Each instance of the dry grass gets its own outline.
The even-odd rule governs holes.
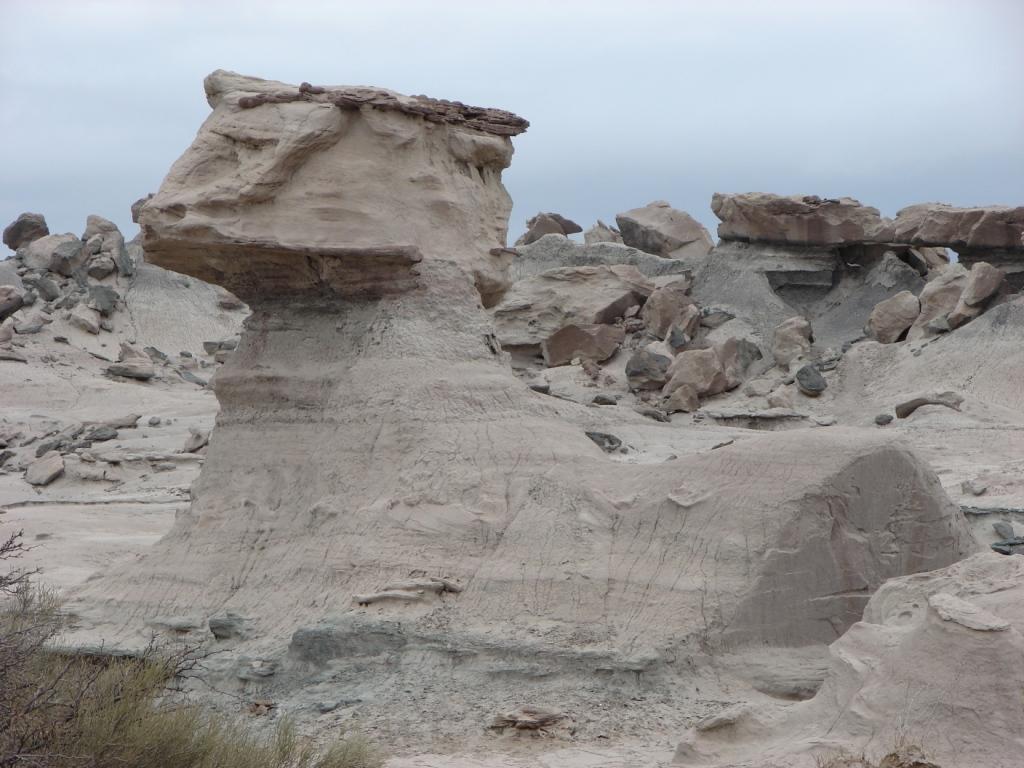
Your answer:
[[[31,584],[32,572],[13,570],[0,576],[0,768],[378,768],[383,761],[367,742],[353,735],[321,748],[298,734],[291,722],[282,719],[270,737],[256,735],[241,722],[206,712],[199,706],[167,696],[168,686],[195,662],[190,652],[162,653],[155,648],[140,658],[120,659],[61,655],[48,651],[48,643],[60,634],[63,624],[57,599]],[[17,534],[0,543],[0,561],[16,558],[25,550]]]
[[[914,745],[901,745],[897,746],[889,753],[877,761],[870,760],[865,755],[855,756],[843,751],[827,756],[820,756],[815,758],[817,768],[941,768],[937,764],[927,760],[922,750]]]

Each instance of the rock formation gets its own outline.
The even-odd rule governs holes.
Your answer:
[[[706,256],[714,244],[707,230],[695,219],[687,213],[673,208],[665,201],[655,201],[646,206],[618,214],[616,218],[623,241],[626,245],[651,253],[670,258],[700,258]]]
[[[851,198],[825,199],[811,195],[786,197],[767,193],[723,194],[717,193],[712,198],[711,209],[721,221],[717,232],[722,240],[737,240],[808,246],[831,246],[870,242],[891,242],[890,230],[876,208],[868,207]]]
[[[125,647],[144,644],[152,631],[211,642],[227,613],[244,620],[244,637],[233,637],[214,674],[219,684],[247,691],[252,681],[301,709],[309,685],[328,695],[355,692],[371,717],[390,712],[392,729],[409,725],[398,713],[440,706],[457,716],[423,725],[448,735],[524,705],[510,703],[530,678],[532,691],[578,711],[593,704],[581,680],[642,680],[666,697],[697,673],[694,660],[709,652],[739,653],[766,644],[789,650],[831,641],[859,619],[870,594],[889,577],[947,566],[976,548],[963,519],[919,457],[883,432],[834,429],[748,436],[675,457],[620,461],[629,441],[594,428],[602,403],[629,435],[673,430],[654,408],[617,409],[609,396],[589,407],[542,394],[516,377],[494,333],[511,344],[556,346],[570,321],[580,333],[645,334],[640,308],[656,285],[633,266],[599,264],[541,271],[508,286],[511,255],[503,246],[509,203],[499,178],[523,121],[507,113],[368,89],[284,85],[217,71],[205,82],[213,113],[139,216],[148,260],[228,288],[253,308],[241,340],[214,380],[221,411],[189,509],[145,556],[86,583],[69,604],[78,624],[70,642]],[[718,309],[686,317],[683,325],[706,336],[691,356],[716,358],[708,391],[737,386],[750,358],[737,319]],[[614,284],[613,292],[590,290],[570,314],[561,288],[592,282]],[[605,380],[600,366],[589,360],[551,369]],[[689,386],[668,330],[669,377]],[[422,696],[413,703],[396,680],[411,673]],[[607,721],[580,720],[578,734],[594,739]],[[622,728],[645,722],[643,707],[628,713],[619,705]],[[682,319],[660,309],[651,319]]]
[[[542,213],[536,215],[527,221],[527,231],[516,241],[516,245],[528,245],[549,234],[556,234],[562,236],[582,232],[582,228],[574,222],[556,213]]]
[[[876,760],[900,747],[918,746],[936,766],[1009,768],[1020,765],[1019,735],[1024,729],[1024,669],[1006,661],[1024,655],[1024,618],[1020,606],[1024,591],[1024,558],[982,553],[942,570],[888,581],[869,601],[862,620],[831,646],[831,659],[824,685],[813,699],[795,704],[737,708],[699,723],[678,748],[674,765],[731,768],[756,764],[806,768],[859,757]]]

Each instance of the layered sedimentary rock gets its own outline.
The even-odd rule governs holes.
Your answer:
[[[416,263],[434,257],[457,261],[472,273],[485,299],[505,289],[508,254],[490,252],[504,247],[511,201],[500,182],[500,171],[511,162],[512,147],[508,137],[524,130],[527,122],[509,113],[420,97],[402,96],[382,89],[298,87],[217,71],[205,79],[206,98],[213,110],[189,151],[173,165],[158,194],[139,211],[146,249],[153,262],[224,286],[241,298],[342,292],[349,295],[398,291]]]
[[[1018,251],[1024,253],[1024,207],[993,206],[987,207],[960,208],[940,203],[924,203],[901,208],[894,221],[894,242],[926,246],[942,246],[952,248],[958,252],[964,250],[992,249]]]
[[[766,193],[725,194],[715,193],[710,207],[721,222],[717,231],[722,240],[737,240],[812,246],[830,246],[871,242],[891,242],[891,228],[876,208],[866,206],[851,198],[828,199],[812,195],[798,196],[784,196]]]
[[[241,342],[214,380],[221,410],[190,509],[144,558],[88,583],[69,606],[78,619],[77,640],[144,645],[152,629],[207,640],[226,612],[244,619],[247,635],[230,648],[247,681],[253,656],[280,674],[262,682],[282,695],[312,679],[375,693],[366,707],[419,708],[385,678],[398,674],[439,682],[491,713],[530,674],[534,679],[643,673],[655,679],[688,674],[675,661],[698,649],[765,643],[788,646],[828,642],[857,620],[870,593],[888,577],[948,565],[973,547],[956,508],[918,457],[883,434],[835,431],[766,436],[668,462],[629,465],[615,461],[584,433],[590,410],[533,392],[513,375],[482,301],[506,285],[504,235],[509,206],[499,175],[511,156],[510,135],[526,124],[507,113],[365,89],[292,87],[217,72],[206,81],[213,113],[139,217],[151,261],[217,282],[245,299],[253,309]],[[527,280],[606,272],[624,283],[633,305],[608,309],[607,322],[640,303],[651,284],[636,269],[601,265],[548,271]]]
[[[831,662],[824,685],[813,699],[787,706],[738,707],[699,724],[678,749],[674,764],[723,768],[757,765],[809,768],[826,764],[857,765],[856,757],[865,756],[873,765],[887,753],[915,745],[937,766],[1011,768],[1020,765],[1020,735],[1024,730],[1024,670],[1018,662],[1024,654],[1024,557],[980,554],[940,571],[888,581],[869,601],[862,620],[831,646]]]

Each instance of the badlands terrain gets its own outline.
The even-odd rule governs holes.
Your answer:
[[[190,696],[261,726],[287,715],[315,737],[353,726],[385,748],[392,768],[666,766],[811,768],[863,756],[871,766],[1024,766],[1024,296],[1024,208],[911,205],[892,219],[851,198],[749,193],[713,195],[717,234],[660,200],[584,228],[554,212],[537,213],[511,247],[506,236],[511,202],[500,177],[527,122],[512,113],[374,88],[282,84],[217,70],[204,81],[211,114],[157,191],[132,206],[141,233],[129,242],[108,219],[90,215],[82,233],[50,234],[42,214],[24,213],[3,232],[10,258],[0,264],[0,527],[24,532],[43,581],[61,590],[72,625],[64,649],[132,654],[156,639],[214,650]]]

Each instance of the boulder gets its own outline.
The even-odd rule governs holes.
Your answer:
[[[584,232],[584,242],[588,245],[605,242],[623,244],[623,239],[619,230],[606,224],[599,219],[592,227]]]
[[[968,272],[960,263],[954,263],[938,270],[922,290],[919,296],[920,312],[907,334],[907,340],[915,340],[936,334],[935,329],[928,327],[931,322],[947,315],[955,309],[962,293],[967,284]]]
[[[97,311],[104,317],[108,317],[113,314],[120,299],[120,295],[116,290],[109,286],[103,285],[90,285],[88,291],[88,297],[87,306]]]
[[[10,224],[3,230],[2,241],[11,250],[16,251],[21,248],[40,238],[47,236],[49,232],[44,216],[37,213],[22,213]]]
[[[568,364],[577,358],[599,362],[606,360],[614,354],[626,335],[621,327],[601,324],[573,325],[564,327],[542,342],[541,349],[546,365],[550,367]]]
[[[714,193],[711,204],[712,210],[721,221],[718,228],[719,237],[723,240],[737,240],[809,246],[830,246],[860,244],[870,242],[885,242],[890,239],[891,229],[876,208],[863,205],[858,201],[848,197],[829,199],[811,195],[782,196],[768,193],[725,194]]]
[[[714,243],[704,226],[686,212],[672,208],[666,201],[655,201],[643,207],[618,214],[616,219],[624,244],[659,256],[675,258],[704,257],[714,248]]]
[[[903,291],[877,304],[869,316],[866,330],[869,336],[882,343],[892,343],[898,341],[914,323],[920,313],[920,303],[917,297],[909,291]]]
[[[129,344],[121,343],[119,361],[106,368],[107,373],[111,375],[140,380],[149,380],[155,376],[155,368],[150,358]]]
[[[87,268],[87,273],[89,277],[99,280],[103,279],[114,273],[116,269],[116,265],[112,258],[105,255],[101,254],[91,258],[88,263]]]
[[[14,321],[13,317],[9,317],[0,322],[0,343],[6,343],[12,341],[14,334]]]
[[[68,313],[67,318],[68,322],[73,326],[91,334],[99,334],[101,317],[96,310],[87,307],[83,305],[79,304]]]
[[[516,282],[493,312],[496,332],[503,347],[537,347],[557,331],[567,325],[611,324],[630,308],[642,304],[654,289],[654,285],[633,266],[618,266],[568,267],[551,270]]]
[[[22,307],[24,303],[24,293],[16,287],[12,285],[0,285],[0,321],[4,320],[8,317],[12,315]]]
[[[203,431],[193,427],[189,427],[190,434],[185,443],[182,450],[183,453],[195,453],[207,446],[209,439],[209,432]]]
[[[527,230],[516,242],[517,246],[531,244],[545,235],[554,234],[565,236],[581,232],[582,228],[574,222],[556,213],[539,213],[527,221]]]
[[[31,242],[22,252],[22,260],[26,267],[37,270],[46,270],[70,277],[77,268],[83,265],[87,255],[81,240],[72,233],[44,236]]]
[[[36,486],[45,486],[50,484],[64,473],[65,466],[63,456],[57,451],[50,451],[31,463],[26,470],[25,479],[29,484]]]
[[[717,394],[727,390],[731,382],[715,348],[682,351],[675,357],[668,371],[668,380],[662,391],[663,396],[668,397],[679,387],[686,387],[692,390],[695,395],[699,397]],[[689,402],[689,396],[685,399]]]
[[[640,311],[640,316],[646,329],[657,338],[664,339],[672,326],[677,326],[691,338],[695,335],[701,316],[700,309],[688,294],[692,281],[684,277],[672,281],[655,288],[647,299]]]
[[[959,411],[964,398],[957,393],[950,391],[929,393],[914,396],[897,403],[894,409],[897,418],[907,418],[919,408],[925,405],[941,405]]]
[[[746,338],[730,337],[719,343],[715,344],[714,348],[721,363],[726,380],[726,390],[734,389],[742,383],[750,366],[763,356],[757,344]]]
[[[814,364],[807,364],[798,369],[795,376],[795,380],[801,393],[810,397],[818,397],[827,387],[827,383],[820,371]]]
[[[625,370],[631,389],[640,390],[661,389],[669,379],[668,371],[674,357],[673,352],[662,343],[653,343],[635,351],[627,362]]]
[[[971,265],[966,284],[960,297],[959,302],[971,307],[976,307],[985,303],[1003,286],[1006,276],[1004,271],[985,262],[981,261]]]
[[[813,338],[811,324],[807,319],[801,316],[794,316],[784,321],[775,329],[772,344],[772,355],[777,365],[786,370],[792,362],[807,355],[810,351]]]
[[[1024,206],[1015,207],[997,206],[966,208],[959,208],[940,203],[924,203],[910,206],[899,210],[894,221],[894,236],[896,242],[927,246],[943,246],[957,250],[992,249],[1024,253]]]

